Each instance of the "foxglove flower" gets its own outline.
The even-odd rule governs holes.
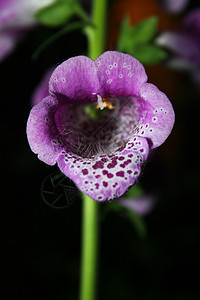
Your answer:
[[[0,3],[0,61],[6,57],[14,48],[18,41],[22,39],[28,30],[29,30],[38,24],[38,23],[34,16],[37,11],[42,8],[52,3],[55,0],[1,0]]]
[[[158,3],[167,11],[171,13],[179,13],[183,11],[186,7],[188,4],[189,0],[157,0]]]
[[[200,9],[196,9],[185,16],[183,20],[181,29],[177,31],[171,32],[173,31],[165,31],[158,37],[156,42],[161,46],[163,46],[167,49],[171,51],[173,56],[171,60],[169,60],[168,65],[173,68],[180,69],[188,71],[191,75],[195,82],[199,83],[200,81],[200,21]]]
[[[39,159],[50,165],[57,163],[61,171],[68,177],[73,180],[80,190],[96,201],[105,201],[120,197],[136,182],[147,159],[149,150],[159,146],[166,140],[172,129],[174,122],[174,112],[171,104],[167,97],[152,84],[146,83],[147,77],[143,66],[138,60],[127,54],[108,50],[95,60],[82,56],[71,58],[64,62],[55,69],[49,81],[49,95],[31,109],[27,124],[27,136],[32,151],[37,154]],[[98,107],[99,116],[94,119],[88,114],[86,108],[90,106]]]

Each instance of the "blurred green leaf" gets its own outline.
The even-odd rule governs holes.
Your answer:
[[[115,201],[113,201],[113,202],[109,204],[109,209],[113,211],[117,212],[121,214],[132,224],[138,235],[141,239],[142,239],[146,238],[147,234],[147,230],[146,225],[144,219],[137,214],[137,213],[130,209],[121,205],[121,204]]]
[[[144,192],[141,186],[137,183],[135,185],[128,190],[129,191],[125,193],[123,197],[124,198],[132,198],[139,197],[145,194],[144,193]]]
[[[130,26],[129,23],[129,19],[130,18],[126,17],[125,18],[121,25],[120,36],[118,42],[117,49],[120,51],[131,51],[132,48],[139,44],[149,42],[155,36],[157,29],[158,19],[156,16],[152,16],[142,21],[134,26]]]
[[[80,5],[77,0],[57,0],[57,1],[50,5],[38,11],[35,16],[38,21],[43,24],[47,26],[59,26],[67,22],[72,16],[77,15],[84,21],[88,20],[88,18],[86,14]]]
[[[68,33],[73,31],[80,30],[85,29],[83,28],[87,25],[88,26],[90,25],[88,23],[80,22],[75,22],[71,23],[66,26],[65,26],[59,30],[59,31],[52,35],[43,42],[35,51],[32,56],[32,59],[36,61],[41,54],[41,53],[45,51],[45,49],[55,42],[57,40]]]
[[[129,26],[129,19],[127,16],[122,23],[120,33],[119,39],[117,45],[117,50],[128,53],[132,55],[136,58],[142,63],[148,65],[152,65],[158,63],[167,58],[168,53],[159,47],[153,44],[153,39],[157,32],[158,19],[155,15],[151,17],[146,19],[142,21],[134,26]]]
[[[147,65],[151,65],[159,63],[165,59],[167,58],[168,54],[165,50],[162,49],[157,46],[149,44],[145,44],[143,45],[139,45],[134,49],[130,53],[142,63]]]
[[[141,217],[135,212],[131,209],[125,206],[121,203],[116,200],[113,201],[107,204],[106,209],[107,207],[107,214],[109,211],[113,211],[118,213],[125,217],[133,226],[137,233],[140,238],[145,238],[147,234],[147,230],[145,222],[142,217]],[[132,188],[130,188],[127,193],[126,192],[123,198],[128,198],[131,200],[129,201],[134,201],[134,198],[144,195],[144,192],[142,188],[139,184],[135,184]]]

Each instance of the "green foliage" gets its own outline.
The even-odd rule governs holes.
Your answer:
[[[147,44],[143,44],[145,45],[138,45],[135,49],[131,54],[144,64],[149,65],[157,64],[167,58],[168,55],[167,52],[155,45]]]
[[[137,233],[139,237],[139,238],[143,239],[145,238],[147,234],[147,230],[146,225],[144,219],[131,209],[122,205],[120,202],[114,200],[110,203],[107,206],[108,211],[113,211],[118,213],[125,217],[133,226]],[[130,189],[129,190],[123,197],[124,198],[130,199],[130,201],[134,201],[134,198],[144,195],[144,191],[143,190],[139,184],[136,184]]]
[[[137,213],[130,209],[119,204],[121,203],[114,201],[109,205],[110,210],[120,213],[123,216],[132,224],[137,233],[139,237],[139,238],[144,239],[147,235],[147,230],[146,225],[144,219],[137,214]]]
[[[128,198],[132,198],[139,197],[144,195],[144,192],[141,186],[138,183],[136,184],[128,190],[123,197]]]
[[[47,26],[53,26],[51,27],[59,26],[65,23],[73,16],[78,16],[83,20],[88,22],[88,18],[77,0],[56,0],[55,2],[50,5],[43,8],[37,12],[35,16],[38,21],[43,24]]]
[[[158,63],[167,58],[167,52],[157,46],[153,44],[153,40],[157,32],[158,19],[155,15],[151,17],[146,19],[142,21],[134,26],[129,26],[129,18],[125,17],[124,21],[122,22],[121,27],[119,39],[117,45],[117,50],[119,51],[128,53],[132,55],[142,62],[142,63],[150,65]]]
[[[88,27],[88,23],[82,22],[72,22],[68,24],[60,29],[56,33],[52,35],[43,42],[35,51],[32,56],[33,61],[34,60],[37,60],[41,54],[42,53],[46,50],[47,46],[48,47],[55,42],[60,38],[70,32],[78,30],[82,30],[87,24]]]

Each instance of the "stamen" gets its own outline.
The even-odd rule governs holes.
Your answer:
[[[104,107],[103,103],[102,98],[100,95],[99,95],[97,95],[98,108],[99,107],[102,111]]]
[[[96,107],[98,109],[100,108],[102,110],[107,107],[110,111],[111,110],[115,108],[115,106],[111,103],[109,98],[103,98],[99,95],[97,95],[97,101],[98,103]]]

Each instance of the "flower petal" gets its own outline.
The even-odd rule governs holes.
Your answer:
[[[140,96],[146,101],[146,115],[143,120],[141,126],[140,124],[138,128],[137,135],[147,138],[149,138],[152,144],[152,148],[160,146],[167,138],[171,132],[175,120],[175,116],[173,108],[169,100],[166,95],[162,92],[155,86],[147,83],[142,87]]]
[[[49,81],[54,69],[52,68],[45,73],[40,83],[35,90],[33,94],[31,103],[32,105],[33,106],[37,104],[43,99],[49,95],[49,87],[48,85]]]
[[[69,59],[64,62],[56,68],[51,77],[49,82],[50,92],[57,95],[59,94],[71,99],[72,100],[94,99],[99,90],[99,82],[96,74],[94,61],[88,57],[82,56],[78,56]]]
[[[57,129],[55,125],[54,117],[57,106],[57,101],[51,96],[49,96],[44,99],[37,105],[33,107],[30,113],[27,124],[27,133],[28,141],[30,145],[31,149],[34,153],[38,154],[38,158],[44,162],[50,165],[54,165],[56,163],[57,159],[63,148],[62,142],[58,135]]]
[[[131,140],[130,140],[123,149],[116,151],[112,154],[102,155],[92,158],[82,158],[79,156],[66,153],[65,154],[61,154],[58,160],[58,166],[63,173],[75,182],[79,189],[96,201],[105,201],[120,197],[122,195],[133,185],[134,185],[141,172],[141,168],[146,160],[148,155],[149,149],[147,140],[145,138],[135,137]]]
[[[199,37],[195,37],[192,32],[173,32],[168,31],[164,32],[158,37],[156,41],[158,45],[165,47],[169,50],[175,55],[183,60],[185,60],[189,62],[194,68],[198,64],[199,66],[200,62],[200,58],[199,51],[200,46]],[[189,47],[187,46],[190,45]]]
[[[17,43],[22,37],[24,33],[20,31],[8,30],[2,30],[4,31],[0,31],[0,61],[2,60],[8,55],[12,52],[15,47]]]
[[[183,20],[183,24],[184,28],[190,31],[190,32],[194,32],[198,34],[200,33],[200,8],[198,8],[193,10],[186,15]]]
[[[130,55],[115,51],[108,51],[99,56],[95,61],[96,69],[99,80],[100,81],[101,89],[100,95],[103,97],[116,96],[122,96],[137,95],[141,86],[147,81],[147,76],[144,68],[142,64],[136,59]]]
[[[190,0],[158,0],[156,1],[165,8],[168,12],[173,13],[179,13],[183,11],[186,7],[189,1]]]
[[[138,214],[138,215],[143,216],[147,215],[148,213],[152,211],[152,210],[155,205],[156,201],[156,197],[153,195],[149,194],[149,195],[140,196],[133,198],[120,198],[118,201],[120,204],[121,205],[127,208],[132,210]]]

